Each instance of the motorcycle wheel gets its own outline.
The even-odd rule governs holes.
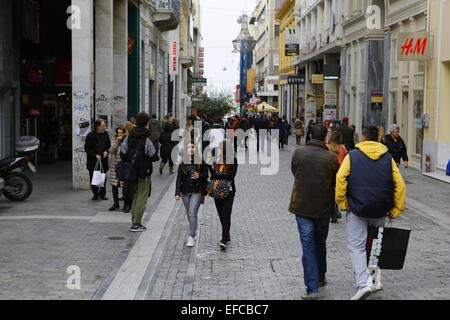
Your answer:
[[[17,202],[26,200],[31,194],[33,189],[32,183],[30,179],[25,175],[17,172],[9,173],[5,178],[5,188],[3,192],[4,196],[11,201]]]

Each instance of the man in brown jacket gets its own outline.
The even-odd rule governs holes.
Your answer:
[[[339,169],[339,164],[337,155],[329,151],[325,144],[328,128],[323,125],[315,125],[311,131],[311,139],[305,147],[298,148],[294,154],[292,161],[292,170],[295,180],[289,211],[295,214],[299,231],[303,254],[302,260],[306,292],[301,298],[305,300],[319,299],[319,286],[324,286],[326,282],[325,274],[327,270],[326,257],[326,244],[329,228],[329,222],[335,213],[335,191],[336,175]]]

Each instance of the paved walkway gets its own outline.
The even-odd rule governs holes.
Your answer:
[[[90,192],[73,191],[70,187],[70,165],[62,163],[55,166],[41,166],[38,174],[34,176],[35,191],[28,201],[15,204],[0,197],[0,299],[245,299],[281,299],[297,300],[304,291],[300,242],[294,216],[287,211],[293,183],[290,166],[294,145],[280,155],[280,172],[275,176],[260,176],[260,166],[240,165],[237,177],[238,195],[236,199],[232,218],[231,247],[225,252],[219,251],[220,223],[212,200],[208,198],[205,205],[201,207],[197,245],[191,249],[185,247],[188,228],[186,213],[181,203],[174,201],[174,176],[154,174],[153,179],[153,191],[143,223],[150,229],[142,234],[130,234],[130,214],[107,212],[112,201],[92,202]],[[420,175],[416,169],[402,170],[408,185],[408,211],[393,225],[413,228],[405,269],[398,272],[387,271],[383,273],[384,291],[376,294],[370,299],[448,299],[450,278],[450,209],[448,205],[449,185]],[[345,244],[345,220],[331,226],[328,244],[328,274],[329,284],[322,292],[323,299],[348,299],[353,293],[354,281]],[[72,265],[79,266],[81,271],[81,289],[67,288],[67,268]]]
[[[235,204],[232,218],[231,247],[225,252],[219,251],[220,225],[213,201],[209,198],[202,209],[197,247],[190,249],[185,247],[188,225],[184,210],[179,215],[153,288],[147,294],[146,299],[254,299],[297,300],[304,291],[303,274],[301,267],[301,251],[299,237],[294,216],[287,212],[293,181],[290,169],[290,162],[295,146],[290,146],[288,151],[282,151],[280,171],[278,175],[270,177],[259,175],[259,166],[243,165],[239,167],[237,178],[238,195]],[[406,265],[403,271],[383,271],[384,291],[374,295],[370,299],[449,299],[450,267],[450,231],[450,212],[447,204],[450,186],[422,176],[414,169],[403,171],[408,184],[408,206],[412,201],[423,210],[419,213],[408,209],[394,225],[413,229]],[[336,225],[331,225],[328,243],[328,284],[322,292],[323,299],[348,299],[354,292],[354,280],[345,242],[345,219]],[[443,226],[436,223],[427,215],[431,209],[445,216]]]
[[[113,281],[140,235],[129,232],[131,216],[122,212],[108,212],[108,208],[112,205],[112,200],[96,202],[90,200],[93,195],[89,192],[71,190],[71,164],[62,162],[51,166],[40,166],[38,174],[33,175],[34,191],[31,197],[25,202],[15,203],[8,201],[4,197],[0,198],[0,270],[0,299],[100,299]],[[173,175],[153,176],[153,190],[144,222],[150,221],[156,209],[161,203],[162,197],[173,183]],[[66,269],[72,265],[80,267],[81,289],[68,289],[67,284],[69,276]],[[156,235],[161,235],[164,230],[150,230]],[[112,197],[109,189],[107,197]]]

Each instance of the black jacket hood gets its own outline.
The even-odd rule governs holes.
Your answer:
[[[143,139],[148,138],[151,136],[151,132],[149,129],[138,127],[136,127],[131,131],[130,136],[131,138],[136,139]]]

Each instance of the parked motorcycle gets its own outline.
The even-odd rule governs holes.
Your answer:
[[[31,180],[23,172],[29,170],[34,173],[38,172],[32,162],[35,151],[39,148],[40,141],[35,137],[21,137],[16,146],[16,150],[17,156],[4,159],[0,161],[0,180],[4,179],[4,187],[0,194],[2,194],[8,199],[12,201],[24,201],[32,194],[33,188]],[[0,189],[1,191],[1,182],[0,184]]]

